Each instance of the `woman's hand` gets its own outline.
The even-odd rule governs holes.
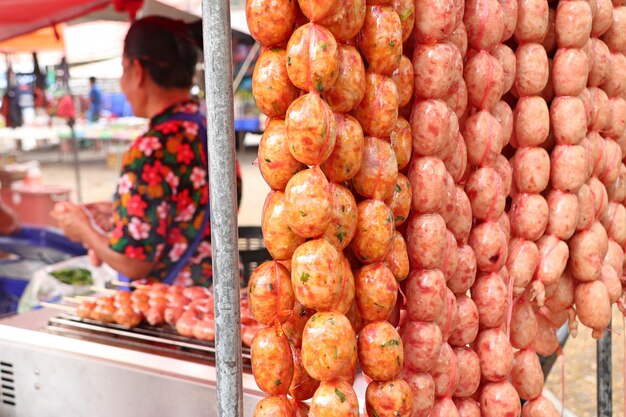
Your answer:
[[[85,242],[87,233],[91,230],[91,226],[89,220],[81,207],[77,205],[68,202],[56,203],[52,212],[50,213],[51,217],[57,221],[59,227],[70,240],[83,243]]]

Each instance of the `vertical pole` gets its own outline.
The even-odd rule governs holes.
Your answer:
[[[610,330],[611,326],[609,323],[608,329],[604,332],[604,337],[597,341],[597,413],[598,417],[612,417],[612,384],[611,361],[611,356],[612,350],[611,343],[612,335]]]
[[[219,417],[243,417],[243,409],[241,329],[237,222],[235,156],[232,75],[232,45],[230,19],[230,5],[228,0],[202,0],[204,52],[204,68],[205,74],[210,187],[212,243],[216,341],[217,407]]]

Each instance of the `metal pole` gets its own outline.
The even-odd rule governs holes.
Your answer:
[[[243,408],[240,294],[238,263],[235,156],[232,75],[232,48],[229,0],[202,0],[204,52],[204,67],[205,73],[209,166],[210,198],[213,203],[211,209],[211,218],[216,339],[216,360],[218,417],[243,417]]]
[[[604,337],[597,341],[597,413],[598,417],[612,417],[612,381],[611,358],[612,349],[611,344],[612,335],[610,330],[611,326],[610,324],[604,333]]]
[[[75,122],[73,118],[67,122],[70,127],[71,133],[71,137],[70,142],[72,147],[74,170],[75,176],[76,192],[77,202],[82,205],[82,187],[80,169],[80,163],[78,149],[79,144],[79,140],[76,136],[74,126]]]

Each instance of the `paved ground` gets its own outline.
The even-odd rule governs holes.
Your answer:
[[[577,416],[584,417],[596,415],[596,342],[590,337],[590,331],[581,326],[578,337],[574,339],[570,338],[565,347],[565,407]],[[239,224],[244,225],[260,225],[263,202],[269,189],[260,175],[258,169],[253,163],[256,157],[256,149],[248,149],[238,155],[242,170],[243,180],[243,196],[242,205],[239,215]],[[116,170],[107,167],[103,154],[89,151],[81,151],[82,194],[85,202],[99,201],[111,198],[117,175]],[[614,318],[613,351],[613,399],[613,416],[622,415],[624,411],[624,327],[619,312],[615,309]],[[41,159],[44,182],[48,184],[74,186],[73,168],[70,157],[63,158],[69,162],[58,162],[60,156],[55,152],[25,155],[20,159]],[[546,384],[546,388],[552,393],[552,397],[561,400],[562,376],[562,357],[555,364]]]

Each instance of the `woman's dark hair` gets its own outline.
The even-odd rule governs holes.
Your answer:
[[[183,21],[157,16],[150,16],[138,20],[133,23],[127,33],[124,43],[124,55],[129,58],[139,60],[146,69],[156,84],[164,88],[188,88],[192,86],[193,78],[198,57],[198,47],[201,47],[201,38],[197,40],[198,32],[195,28],[198,24],[187,25]]]

